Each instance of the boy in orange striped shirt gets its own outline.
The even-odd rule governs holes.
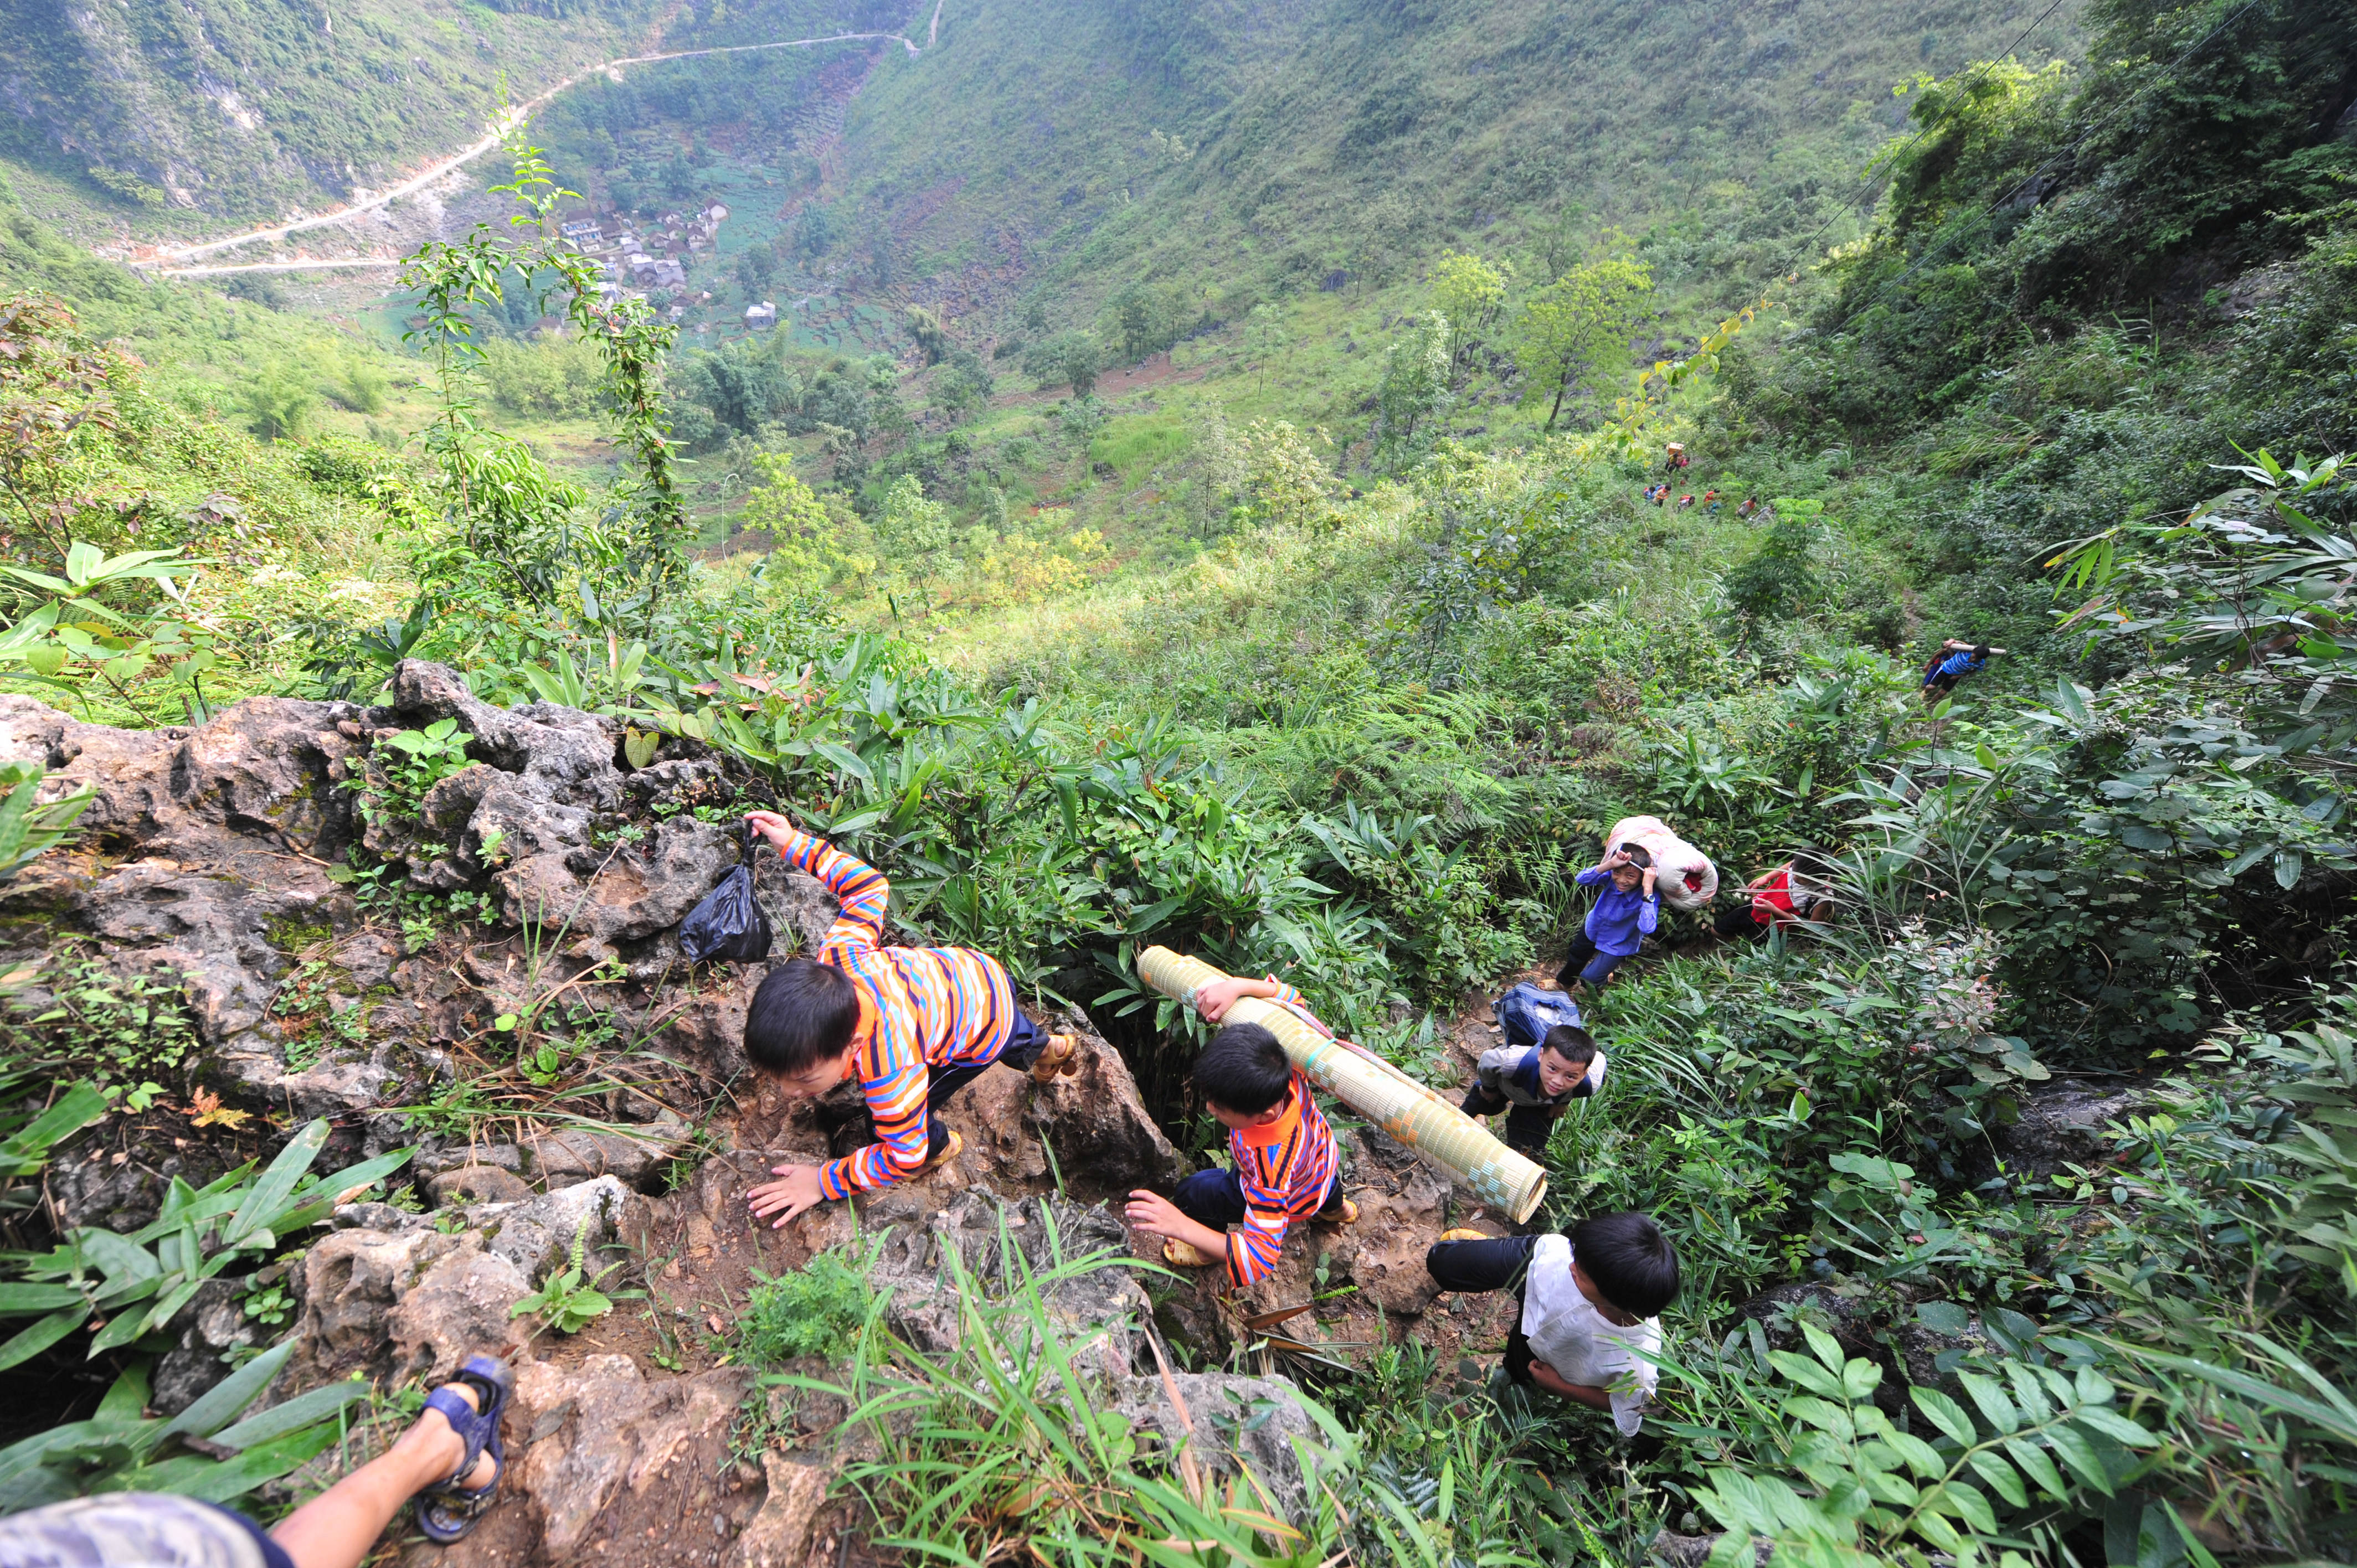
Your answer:
[[[1237,1022],[1222,1027],[1198,1059],[1193,1076],[1210,1113],[1228,1130],[1232,1169],[1211,1168],[1185,1178],[1169,1199],[1142,1189],[1132,1192],[1125,1214],[1140,1231],[1164,1238],[1163,1260],[1178,1267],[1208,1267],[1224,1262],[1229,1283],[1241,1289],[1272,1274],[1289,1228],[1299,1220],[1354,1224],[1357,1208],[1341,1192],[1340,1162],[1331,1128],[1315,1103],[1312,1083],[1290,1060],[1274,1034],[1260,1025]],[[1220,1024],[1235,1000],[1247,996],[1270,1000],[1326,1036],[1332,1033],[1309,1012],[1297,991],[1270,976],[1260,981],[1236,976],[1203,986],[1195,1004],[1207,1021]]]
[[[791,1098],[815,1098],[856,1074],[876,1130],[877,1143],[823,1165],[780,1165],[772,1169],[782,1179],[753,1187],[748,1197],[754,1215],[780,1227],[816,1203],[895,1184],[956,1155],[962,1142],[930,1114],[995,1062],[1030,1071],[1038,1082],[1078,1070],[1074,1037],[1048,1035],[1018,1010],[1004,967],[974,949],[884,947],[889,885],[882,873],[770,812],[754,811],[746,819],[791,864],[818,878],[840,901],[839,914],[815,958],[795,958],[771,971],[758,989],[748,1014],[743,1045],[752,1064]]]

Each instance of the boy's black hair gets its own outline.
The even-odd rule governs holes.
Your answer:
[[[1991,645],[1986,644],[1975,645],[1972,650],[1973,656],[1976,660],[1987,659],[1990,655]]]
[[[1219,1029],[1199,1058],[1193,1069],[1196,1086],[1207,1101],[1239,1114],[1256,1115],[1282,1103],[1290,1088],[1292,1066],[1281,1045],[1268,1029],[1257,1024],[1235,1023]]]
[[[841,1053],[852,1041],[857,1024],[857,1000],[851,980],[840,970],[807,958],[795,958],[772,970],[760,983],[748,1008],[743,1036],[744,1050],[754,1066],[766,1073],[791,1077],[806,1071],[824,1058]]]
[[[1794,849],[1792,860],[1793,869],[1806,875],[1820,879],[1829,878],[1835,875],[1836,867],[1826,852],[1813,844],[1803,843]]]
[[[1588,1032],[1579,1026],[1569,1025],[1556,1025],[1550,1028],[1541,1041],[1542,1051],[1554,1051],[1577,1066],[1591,1062],[1596,1053],[1595,1042]]]
[[[1680,1271],[1674,1247],[1651,1216],[1639,1212],[1624,1212],[1588,1218],[1567,1232],[1577,1264],[1610,1305],[1639,1318],[1653,1318],[1676,1297],[1680,1284]]]
[[[1633,865],[1641,870],[1652,868],[1652,858],[1650,852],[1642,845],[1632,842],[1620,844],[1618,850]]]

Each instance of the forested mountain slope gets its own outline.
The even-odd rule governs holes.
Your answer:
[[[291,208],[316,208],[383,184],[408,164],[474,138],[490,117],[502,76],[518,100],[641,35],[661,10],[651,0],[563,0],[490,5],[446,0],[126,0],[81,6],[7,0],[0,19],[0,150],[82,188],[101,213],[110,206],[135,223],[178,208],[231,216],[275,215]]]
[[[1824,0],[1756,5],[1326,0],[1297,6],[1186,0],[1130,6],[1100,0],[996,0],[945,10],[940,49],[878,73],[846,124],[837,232],[884,223],[905,244],[933,256],[972,246],[981,260],[1011,242],[1092,296],[1133,280],[1267,289],[1401,278],[1443,240],[1573,206],[1588,227],[1675,222],[1711,237],[1707,264],[1758,277],[1785,259],[1781,247],[1842,209],[1864,159],[1905,113],[1891,87],[2000,50],[2042,16],[2022,49],[2038,59],[2077,53],[2076,5],[1834,4]]]

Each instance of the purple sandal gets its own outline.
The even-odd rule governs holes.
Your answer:
[[[440,1412],[466,1444],[464,1456],[449,1477],[424,1489],[416,1498],[416,1517],[420,1529],[432,1541],[447,1546],[465,1537],[491,1505],[505,1470],[500,1424],[512,1384],[512,1374],[505,1363],[494,1357],[471,1357],[451,1379],[451,1382],[470,1384],[477,1393],[480,1408],[470,1407],[449,1383],[436,1389],[425,1400],[426,1408]],[[495,1466],[492,1482],[476,1490],[459,1486],[487,1453]]]

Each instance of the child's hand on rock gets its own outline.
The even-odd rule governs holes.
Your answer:
[[[781,1165],[773,1167],[773,1173],[783,1179],[753,1187],[747,1196],[754,1218],[764,1220],[773,1214],[780,1215],[772,1223],[772,1229],[782,1228],[799,1215],[825,1199],[817,1166],[799,1165]]]
[[[1125,1208],[1125,1219],[1130,1225],[1146,1234],[1169,1239],[1179,1239],[1187,1219],[1170,1200],[1149,1191],[1133,1190]]]

